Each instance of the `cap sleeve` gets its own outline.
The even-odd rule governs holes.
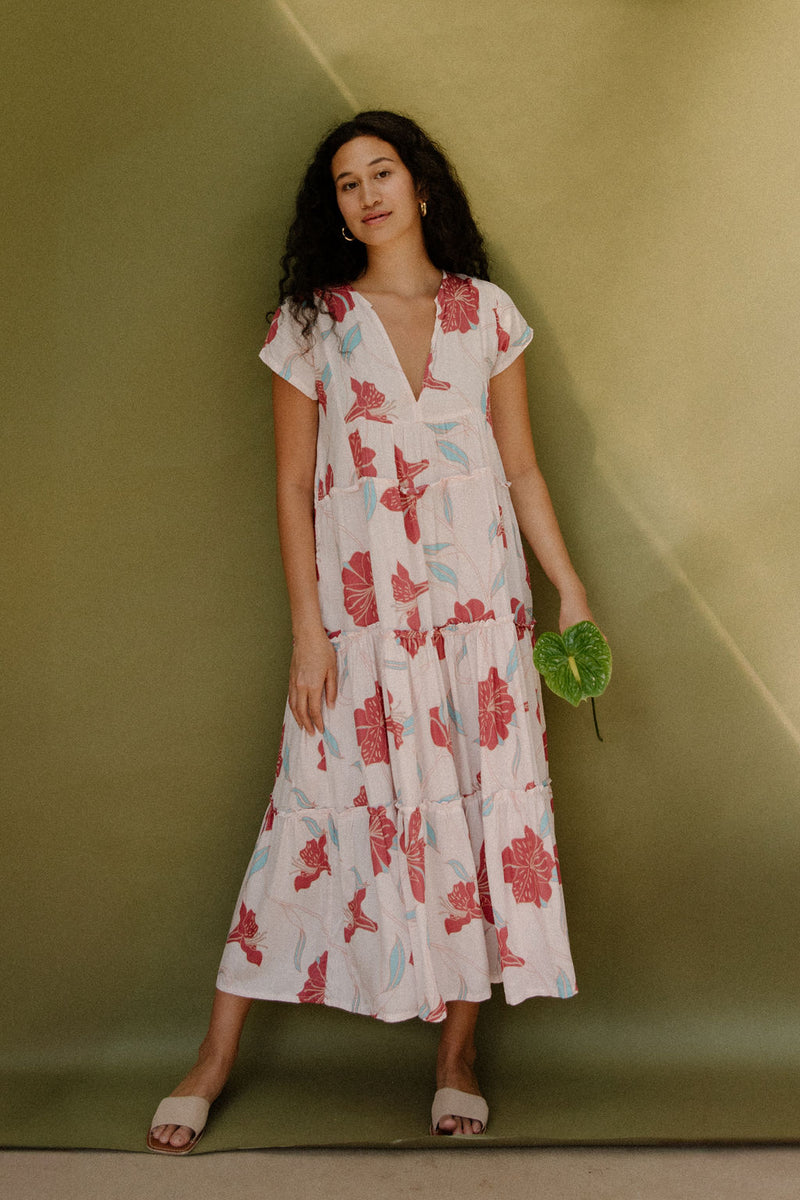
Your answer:
[[[495,327],[495,336],[496,356],[490,375],[495,376],[505,369],[520,355],[530,342],[534,333],[525,319],[505,292],[497,287],[493,303],[493,316]]]
[[[267,337],[259,356],[275,373],[288,381],[311,399],[316,399],[314,355],[314,342],[309,343],[303,338],[302,327],[291,314],[286,303],[275,312]]]

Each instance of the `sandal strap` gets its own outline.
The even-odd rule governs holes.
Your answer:
[[[435,1094],[431,1111],[432,1128],[436,1130],[442,1117],[450,1115],[459,1116],[465,1119],[479,1121],[485,1130],[488,1120],[489,1111],[487,1101],[481,1096],[465,1092],[452,1088],[441,1088]]]
[[[184,1126],[192,1130],[195,1136],[199,1136],[205,1126],[210,1106],[210,1102],[201,1097],[189,1096],[168,1097],[159,1104],[151,1124],[151,1131],[155,1126],[173,1124],[179,1126]]]

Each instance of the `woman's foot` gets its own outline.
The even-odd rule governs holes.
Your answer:
[[[482,1095],[473,1067],[475,1055],[474,1050],[460,1054],[447,1053],[446,1048],[440,1048],[437,1064],[436,1079],[437,1089],[450,1088],[476,1096]],[[477,1120],[470,1120],[457,1112],[440,1117],[435,1134],[458,1135],[476,1135],[483,1132],[483,1124]]]
[[[170,1095],[174,1097],[195,1096],[205,1099],[211,1104],[217,1097],[226,1083],[236,1057],[225,1057],[201,1047],[197,1063]],[[187,1145],[195,1135],[195,1131],[186,1126],[178,1126],[172,1124],[155,1126],[150,1133],[151,1140],[162,1145],[179,1149]]]

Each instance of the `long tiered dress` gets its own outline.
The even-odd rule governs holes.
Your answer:
[[[321,616],[337,655],[339,692],[332,708],[323,703],[324,733],[307,734],[286,710],[274,790],[237,903],[217,982],[219,989],[244,996],[332,1005],[386,1020],[443,1020],[448,1000],[482,1001],[500,980],[510,1004],[534,995],[571,996],[575,989],[560,881],[539,683],[532,661],[533,621],[528,577],[519,532],[491,425],[490,380],[522,352],[533,334],[505,292],[483,280],[445,272],[437,297],[437,317],[421,394],[416,400],[382,324],[370,303],[353,288],[341,287],[324,295],[310,349],[286,306],[278,310],[260,357],[319,406],[314,516]]]

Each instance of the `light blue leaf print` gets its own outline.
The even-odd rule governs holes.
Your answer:
[[[332,376],[331,368],[329,363],[326,364],[321,376],[321,382],[326,389],[331,380]]]
[[[459,422],[451,421],[453,422],[446,422],[436,423],[426,422],[427,427],[436,433],[443,433],[455,428],[459,425]]]
[[[427,1021],[429,1015],[431,1011],[430,1005],[426,1003],[418,1010],[418,1017],[423,1021]]]
[[[423,772],[420,764],[417,761],[417,768],[418,778],[421,783],[423,776]]]
[[[509,656],[505,676],[506,680],[510,681],[520,665],[520,659],[518,645],[520,645],[516,640]]]
[[[338,657],[338,683],[340,689],[349,675],[349,666],[348,655],[345,653]]]
[[[387,668],[396,670],[407,671],[408,669],[408,665],[407,661],[401,660],[385,660],[384,665]]]
[[[436,849],[436,834],[431,824],[427,821],[425,822],[426,830],[426,844],[430,846],[431,848]]]
[[[402,732],[404,740],[414,736],[415,728],[415,718],[413,714],[404,719]]]
[[[332,816],[329,816],[328,821],[328,828],[330,835],[332,844],[339,850],[339,844],[338,833],[335,825]]]
[[[522,334],[511,344],[515,347],[522,345],[526,342],[528,338],[531,333],[530,327],[526,325],[526,327]]]
[[[459,651],[456,657],[456,665],[460,664],[461,661],[466,657],[467,651],[466,638],[462,636],[461,646]]]
[[[367,521],[371,518],[375,510],[377,502],[377,497],[375,485],[371,478],[364,479],[364,498]]]
[[[485,417],[487,416],[487,407],[488,393],[486,389],[483,389],[480,402],[482,415]]]
[[[443,513],[445,521],[452,526],[453,522],[453,517],[452,506],[448,489],[446,484],[442,488],[443,504]]]
[[[284,749],[282,769],[283,774],[286,779],[290,779],[289,766],[289,751],[288,746],[284,745]]]
[[[539,830],[539,834],[542,839],[546,839],[551,834],[551,818],[549,810],[546,809],[541,819]]]
[[[360,1011],[360,991],[356,986],[352,1003],[350,1011],[355,1013]]]
[[[468,469],[469,465],[469,461],[465,452],[453,442],[437,439],[436,445],[445,458],[451,461],[463,466]]]
[[[456,792],[439,798],[435,803],[440,804],[444,804],[450,802],[456,801],[459,797],[459,793]]]
[[[299,973],[302,969],[302,957],[306,942],[306,936],[304,930],[301,929],[296,946],[294,957],[294,964],[295,968]]]
[[[396,937],[394,946],[390,955],[389,965],[390,975],[387,991],[398,986],[404,973],[406,957],[405,952],[398,936]]]
[[[438,553],[443,550],[450,547],[453,544],[449,542],[438,542],[440,543],[427,544],[423,544],[423,551],[426,556],[432,555]]]
[[[504,569],[501,569],[496,576],[491,588],[491,595],[494,595],[499,589],[503,587],[505,581],[504,574],[505,574]]]
[[[355,866],[350,868],[354,875],[355,881],[355,886],[356,890],[357,890],[365,886],[360,874]]]
[[[340,758],[342,757],[337,741],[326,725],[323,730],[323,740],[328,749],[333,757]]]
[[[457,999],[460,1000],[465,1000],[467,996],[468,992],[467,986],[463,976],[459,975],[460,982],[459,993]]]
[[[447,710],[450,718],[459,733],[465,736],[465,731],[460,713],[455,708],[452,699],[452,695],[449,691],[446,698]]]
[[[268,847],[262,850],[254,857],[251,868],[248,874],[248,878],[262,869],[266,865],[270,852],[270,848]]]
[[[488,530],[488,538],[490,541],[496,536],[498,523],[496,517],[491,523]]]
[[[320,825],[313,818],[307,817],[303,817],[302,819],[305,824],[314,837],[318,838],[322,835],[323,831]]]
[[[459,878],[465,881],[469,881],[470,877],[462,863],[455,859],[449,859],[448,863]]]
[[[563,970],[558,973],[557,984],[558,995],[562,998],[569,998],[575,993],[570,982]]]
[[[429,564],[430,573],[442,582],[450,585],[457,589],[457,577],[455,571],[450,567],[445,564],[433,562]]]
[[[344,338],[341,345],[341,354],[348,362],[353,352],[361,341],[362,336],[361,331],[360,324],[356,323],[347,334]]]
[[[308,798],[304,792],[295,787],[291,789],[291,794],[296,796],[299,806],[305,808],[314,807],[313,803]]]
[[[487,816],[492,812],[494,805],[493,796],[484,797],[482,802],[481,811],[483,816]]]

